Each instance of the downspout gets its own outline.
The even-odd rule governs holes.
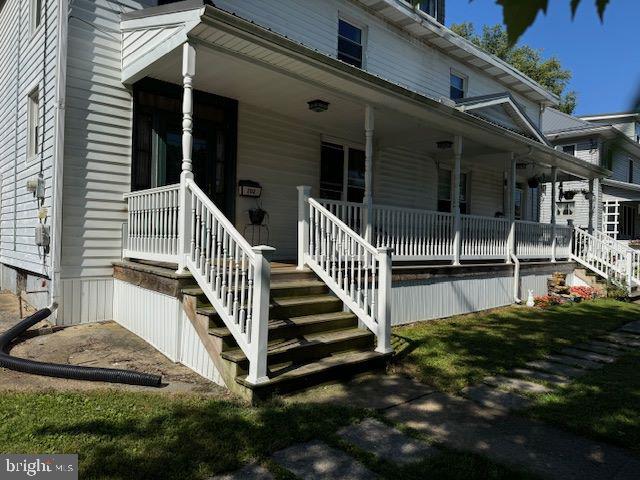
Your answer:
[[[58,0],[57,39],[56,53],[58,58],[56,73],[55,118],[55,132],[56,138],[52,176],[53,208],[53,231],[51,237],[51,274],[49,294],[51,305],[58,305],[60,274],[62,231],[63,169],[64,147],[66,76],[68,31],[68,0]],[[53,308],[52,312],[57,324],[57,309]]]
[[[523,302],[519,296],[520,271],[520,264],[519,260],[514,252],[510,252],[510,257],[514,265],[514,271],[513,294],[513,299],[516,304],[520,304]]]

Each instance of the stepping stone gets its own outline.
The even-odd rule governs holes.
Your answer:
[[[640,321],[637,321],[633,322],[623,326],[619,331],[632,333],[635,334],[640,335]]]
[[[565,364],[551,362],[546,360],[541,360],[537,361],[531,361],[525,365],[531,368],[538,369],[549,372],[555,375],[560,375],[566,377],[570,379],[579,377],[585,374],[587,371],[569,366]]]
[[[342,429],[337,433],[345,441],[386,460],[396,463],[404,464],[417,462],[439,452],[436,448],[407,436],[395,428],[390,427],[375,419],[366,419],[359,423]]]
[[[319,441],[314,441],[292,446],[273,454],[272,459],[281,466],[289,470],[297,476],[306,480],[368,480],[377,477],[359,462],[342,451],[334,449]]]
[[[640,348],[640,338],[635,336],[630,335],[626,335],[618,332],[607,334],[603,339],[610,342],[633,348]]]
[[[272,474],[265,468],[258,464],[251,463],[233,473],[211,477],[211,480],[273,480],[274,478]]]
[[[530,405],[531,401],[522,395],[512,392],[507,392],[501,391],[487,385],[477,385],[464,388],[461,392],[462,394],[480,405],[490,408],[501,410],[516,410],[525,408]]]
[[[624,351],[617,348],[611,344],[600,342],[593,341],[593,342],[575,345],[573,348],[583,351],[592,353],[596,353],[601,354],[612,357],[618,357],[624,354]]]
[[[611,363],[615,362],[616,358],[612,356],[591,352],[588,352],[573,348],[565,348],[560,352],[564,355],[586,360],[591,362],[604,363]]]
[[[512,391],[516,391],[524,393],[546,393],[550,391],[550,389],[543,385],[526,380],[501,376],[496,376],[494,377],[488,377],[483,379],[484,383],[494,386],[501,390]]]
[[[535,379],[547,382],[556,386],[560,387],[564,386],[569,383],[569,378],[564,376],[555,374],[547,373],[536,370],[517,368],[507,372],[512,374]]]
[[[603,367],[600,363],[595,362],[564,355],[549,355],[546,359],[553,362],[560,363],[574,367],[586,369],[595,369]]]

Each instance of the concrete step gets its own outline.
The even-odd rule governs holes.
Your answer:
[[[246,380],[246,375],[237,376],[236,382],[253,390],[261,397],[265,397],[274,393],[287,393],[327,382],[346,379],[363,372],[384,368],[390,354],[383,354],[373,351],[346,351],[306,363],[283,363],[271,366],[268,370],[269,381],[257,386],[249,384]]]
[[[268,337],[271,339],[282,339],[298,337],[314,333],[333,331],[348,328],[352,328],[357,326],[357,318],[352,312],[340,312],[301,316],[283,320],[274,319],[269,321],[269,332]],[[232,341],[232,335],[228,328],[221,326],[216,326],[209,329],[209,333],[226,341]]]
[[[320,332],[292,339],[273,340],[268,343],[267,359],[268,365],[275,365],[287,362],[304,363],[350,350],[372,349],[374,342],[374,336],[370,331],[358,328],[352,328],[330,332]],[[221,357],[228,361],[244,365],[248,363],[247,358],[242,350],[238,348],[222,352]]]

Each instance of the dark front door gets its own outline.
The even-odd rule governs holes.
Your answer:
[[[170,84],[146,79],[134,86],[134,146],[132,172],[132,189],[137,190],[179,183],[182,160],[182,89]],[[193,139],[192,166],[195,182],[229,218],[233,218],[237,109],[237,103],[232,100],[196,91],[194,97]]]

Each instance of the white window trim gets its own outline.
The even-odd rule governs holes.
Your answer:
[[[451,87],[451,75],[455,75],[463,80],[463,98],[467,98],[468,96],[468,92],[469,76],[454,68],[450,68],[449,85],[450,89]]]
[[[367,63],[367,51],[368,29],[367,25],[360,20],[358,20],[351,16],[342,12],[338,12],[338,18],[336,24],[337,28],[340,20],[344,21],[348,23],[361,30],[362,62],[361,69],[366,69]],[[336,33],[336,59],[339,53],[338,48],[338,44],[339,30]]]
[[[42,0],[41,4],[40,21],[39,25],[35,26],[36,18],[36,5],[38,0],[29,0],[29,29],[31,37],[35,37],[42,28],[45,21],[44,8],[46,8],[46,0]]]
[[[559,145],[558,149],[562,152],[565,153],[564,150],[565,147],[573,147],[574,149],[574,156],[577,154],[578,150],[578,144],[576,143],[568,143],[570,144],[565,144]]]
[[[333,137],[322,135],[321,138],[321,148],[323,143],[331,143],[336,145],[340,145],[343,149],[343,179],[342,186],[341,201],[347,202],[349,183],[348,179],[349,163],[349,150],[352,149],[364,151],[365,149],[363,144]],[[317,178],[321,178],[319,174]]]
[[[41,139],[36,137],[41,136],[42,130],[42,120],[41,116],[42,102],[42,94],[39,82],[38,83],[28,90],[26,96],[26,146],[25,157],[27,165],[31,165],[38,159],[43,147]],[[36,128],[35,133],[32,128],[34,118],[33,103],[32,103],[34,94],[37,94],[38,99],[35,112]],[[40,148],[34,148],[36,143]]]
[[[463,192],[466,199],[466,203],[470,212],[471,200],[471,170],[468,168],[461,168],[460,172],[461,176],[466,174],[466,192]],[[449,199],[441,199],[452,203],[452,199],[454,188],[454,183],[453,166],[445,164],[439,166],[436,171],[437,179],[437,185],[439,182],[438,168],[440,170],[445,170],[450,172],[450,190],[451,194]],[[437,208],[437,203],[441,200],[438,196],[438,192],[436,190],[436,210]]]

